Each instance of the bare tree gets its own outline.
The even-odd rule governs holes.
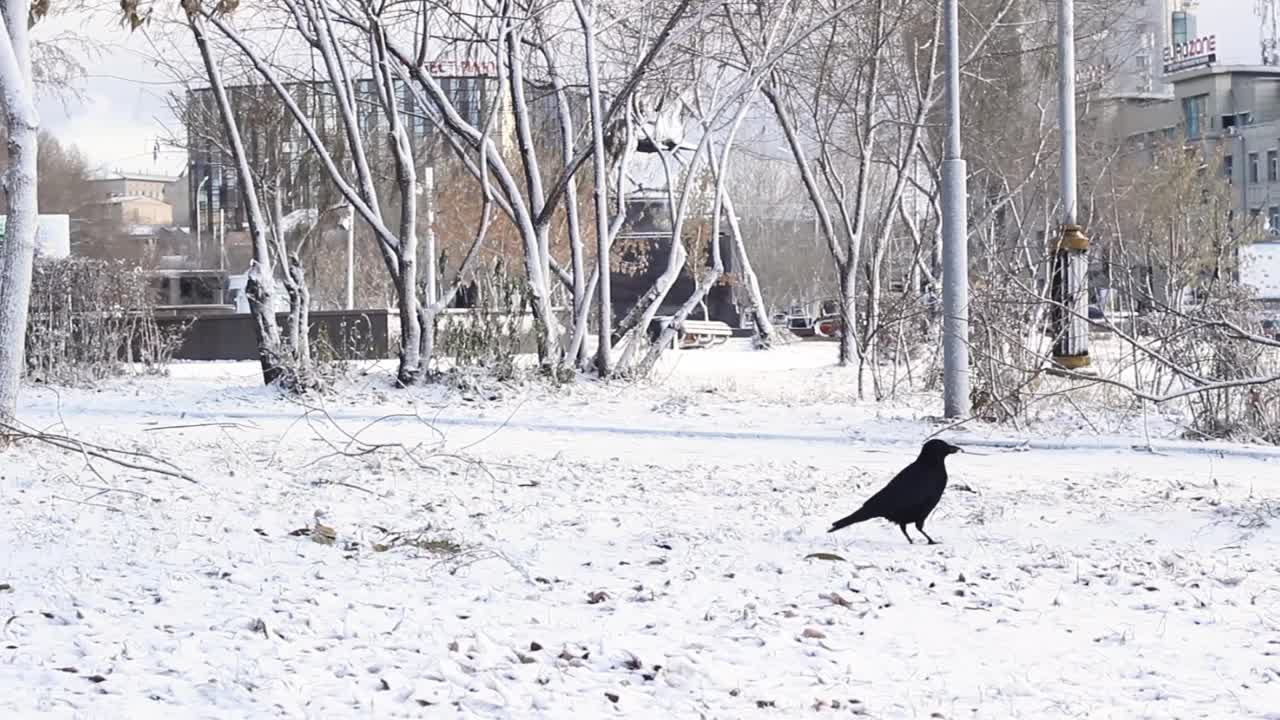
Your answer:
[[[0,9],[0,97],[5,112],[9,165],[3,180],[7,214],[4,243],[0,246],[0,339],[0,419],[9,423],[15,416],[24,359],[25,339],[38,216],[37,177],[39,121],[37,113],[29,31],[30,25],[41,18],[47,6],[43,4],[34,10],[28,0],[5,0]]]
[[[253,256],[249,267],[246,288],[254,321],[260,363],[265,384],[273,384],[285,379],[283,373],[288,360],[282,355],[281,338],[276,319],[274,266],[267,238],[268,222],[261,208],[258,189],[245,149],[237,118],[230,103],[218,64],[212,53],[197,0],[189,0],[184,7],[190,32],[197,46],[214,99],[220,121],[235,162],[238,180],[243,193]]]
[[[73,145],[65,145],[49,132],[41,130],[38,135],[37,166],[38,203],[40,212],[48,214],[71,214],[93,199],[93,193],[89,163],[81,152]],[[8,167],[7,148],[0,144],[0,173]]]
[[[839,357],[840,365],[851,365],[857,360],[857,276],[860,267],[877,138],[882,125],[877,115],[881,102],[880,78],[889,44],[885,0],[876,0],[865,16],[856,12],[833,22],[814,50],[817,78],[806,116],[811,122],[817,149],[817,166],[811,161],[800,131],[796,105],[806,94],[800,85],[786,86],[791,75],[775,72],[763,91],[773,108],[799,169],[807,194],[814,205],[839,278],[841,331]],[[853,145],[854,166],[852,179],[843,171],[833,152],[833,145]],[[853,126],[847,135],[835,124],[842,118],[851,117]]]

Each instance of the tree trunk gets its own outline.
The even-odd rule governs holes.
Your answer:
[[[582,369],[586,369],[591,359],[585,342],[591,302],[598,279],[588,280],[578,207],[578,186],[575,174],[568,178],[564,198],[564,203],[570,255],[573,300],[572,331],[566,359]],[[560,130],[561,159],[566,165],[574,157],[574,120],[563,81],[560,75],[556,61],[547,43],[539,42],[539,49],[545,61],[549,77],[556,96]]]
[[[871,254],[868,282],[867,315],[866,325],[864,329],[864,339],[862,344],[864,349],[862,366],[869,362],[871,366],[873,385],[877,401],[883,399],[880,395],[880,378],[878,370],[879,354],[880,326],[882,315],[883,267],[888,243],[884,237],[879,237]]]
[[[435,321],[439,310],[440,280],[441,268],[438,264],[436,239],[434,231],[434,197],[435,189],[434,166],[425,168],[422,192],[426,205],[426,223],[423,229],[423,254],[425,261],[423,289],[418,316],[419,328],[419,361],[422,375],[425,379],[431,374],[435,343]]]
[[[757,276],[751,264],[738,219],[731,199],[726,191],[724,195],[724,205],[741,276],[753,306],[753,318],[756,329],[758,347],[766,348],[771,346],[776,337],[776,332],[763,299]]]
[[[839,304],[842,327],[839,342],[838,364],[843,367],[853,366],[858,360],[856,340],[857,332],[857,308],[856,283],[857,265],[853,262],[842,264],[836,263],[840,277],[839,287],[840,293]]]
[[[648,330],[662,302],[678,278],[687,257],[687,252],[682,241],[673,237],[667,267],[654,284],[636,304],[619,325],[619,332],[631,332],[632,336],[627,345],[620,363],[624,369],[631,366],[632,360],[646,341]],[[670,343],[672,337],[667,331],[671,326],[663,327],[662,335],[666,337],[666,342]],[[623,338],[619,337],[615,342],[621,342]]]
[[[4,26],[0,34],[0,96],[3,100],[8,136],[9,167],[3,180],[7,201],[7,221],[4,240],[0,248],[0,420],[8,421],[15,417],[22,373],[25,363],[25,344],[38,216],[37,197],[37,149],[39,122],[31,76],[28,24],[29,3],[23,0],[6,0],[0,8]]]
[[[283,281],[290,305],[287,325],[283,332],[281,354],[287,358],[292,374],[290,381],[300,389],[313,387],[315,379],[311,372],[311,360],[309,326],[309,295],[304,268],[299,258],[288,251],[287,227],[285,227],[282,197],[282,184],[278,177],[275,183],[273,205],[274,235],[276,242],[275,256],[282,266]]]
[[[590,118],[593,148],[592,154],[595,184],[593,196],[596,219],[598,287],[597,291],[598,307],[597,322],[598,344],[596,356],[596,370],[600,377],[607,377],[614,371],[611,353],[612,328],[610,244],[607,202],[608,183],[603,124],[603,114],[595,46],[593,17],[584,6],[583,0],[574,0],[574,5],[583,31],[586,69],[590,107]],[[629,112],[628,106],[622,112]]]
[[[289,288],[291,304],[291,316],[293,325],[290,346],[294,355],[294,361],[300,371],[309,371],[311,367],[311,355],[309,331],[309,307],[310,297],[304,268],[297,254],[289,254],[286,272],[293,278]]]
[[[249,267],[246,288],[253,320],[264,383],[273,384],[282,378],[282,360],[279,329],[276,323],[273,266],[266,236],[267,223],[259,202],[256,181],[250,168],[238,124],[226,93],[220,69],[213,58],[200,16],[191,15],[188,23],[198,48],[218,109],[220,120],[236,164],[237,177],[245,202],[247,223],[252,245],[253,258]]]
[[[676,337],[679,329],[692,310],[700,304],[714,285],[723,275],[723,268],[718,253],[713,253],[713,267],[707,270],[697,284],[694,292],[677,311],[670,322],[664,327],[657,340],[650,347],[637,369],[640,376],[650,372],[666,348]]]
[[[415,220],[409,215],[416,212],[416,203],[411,195],[414,183],[401,181],[402,190],[401,249],[399,260],[399,276],[397,280],[397,299],[401,328],[401,347],[399,364],[396,381],[402,385],[409,385],[417,380],[421,372],[421,328],[418,311]]]

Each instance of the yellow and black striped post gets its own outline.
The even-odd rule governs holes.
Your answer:
[[[1053,257],[1051,287],[1052,306],[1051,311],[1051,326],[1054,338],[1053,359],[1056,364],[1070,371],[1086,367],[1090,364],[1089,347],[1088,296],[1089,240],[1079,225],[1065,224],[1061,230],[1061,234],[1049,244]]]

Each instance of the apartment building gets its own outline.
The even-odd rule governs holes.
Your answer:
[[[299,122],[292,116],[270,86],[257,84],[228,87],[228,96],[240,126],[251,166],[265,182],[278,183],[282,190],[282,209],[286,214],[299,209],[332,207],[342,199]],[[209,88],[188,91],[184,121],[187,129],[189,158],[186,176],[190,217],[208,235],[243,229],[245,211],[233,157],[226,151],[221,123]],[[433,62],[431,70],[461,117],[474,126],[481,126],[499,95],[499,80],[494,62]],[[418,171],[434,166],[437,183],[444,182],[457,163],[437,129],[435,107],[422,107],[412,89],[397,81],[395,95],[417,156]],[[327,80],[289,82],[288,91],[337,163],[350,164],[338,105]],[[364,79],[355,82],[358,123],[373,165],[389,168],[385,139],[378,135],[386,123],[372,80]],[[558,128],[558,110],[553,93],[532,85],[527,92],[535,137],[545,137]],[[503,154],[513,153],[516,143],[512,113],[500,108],[490,136]]]

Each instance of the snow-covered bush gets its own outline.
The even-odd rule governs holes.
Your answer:
[[[181,339],[181,329],[162,330],[155,321],[156,298],[146,275],[141,269],[122,262],[82,258],[39,260],[34,269],[25,355],[27,377],[35,381],[63,385],[76,385],[126,373],[136,364],[151,372],[163,372]]]
[[[513,379],[517,371],[517,358],[525,345],[533,342],[537,336],[536,321],[530,309],[531,294],[523,278],[509,274],[500,266],[493,271],[476,278],[472,306],[464,312],[443,313],[437,318],[438,351],[441,358],[446,359],[449,367],[455,370],[482,368],[501,380]]]

